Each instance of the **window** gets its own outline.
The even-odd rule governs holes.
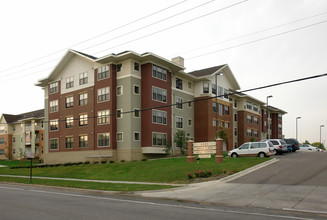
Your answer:
[[[217,122],[214,118],[212,121],[212,126],[216,127],[217,123]]]
[[[134,109],[134,116],[135,118],[139,118],[140,116],[140,110],[138,109]]]
[[[166,134],[162,133],[152,133],[153,142],[153,146],[166,146],[167,136]]]
[[[109,87],[105,87],[105,88],[98,89],[97,92],[97,98],[98,102],[102,102],[110,100],[109,99]]]
[[[249,149],[250,144],[248,143],[246,143],[242,145],[238,148],[241,150],[245,149]]]
[[[66,108],[70,108],[73,107],[73,100],[74,102],[73,96],[69,96],[71,97],[66,97]]]
[[[247,136],[250,137],[252,136],[252,130],[251,129],[247,129]]]
[[[282,114],[278,114],[278,119],[281,120],[282,120]]]
[[[188,107],[191,108],[192,106],[192,101],[188,101]]]
[[[223,105],[221,104],[219,104],[219,115],[223,115]]]
[[[74,120],[73,116],[69,116],[71,117],[67,117],[66,120],[66,128],[73,128],[73,124]]]
[[[140,93],[140,87],[138,85],[134,85],[134,94],[135,94],[139,95]]]
[[[50,101],[50,112],[57,112],[58,110],[58,100],[53,100],[55,101]]]
[[[188,82],[188,88],[191,89],[192,89],[192,83],[190,82]]]
[[[0,155],[4,155],[4,149],[0,149]]]
[[[159,79],[166,81],[167,79],[167,70],[158,66],[154,65],[152,67],[152,76]]]
[[[139,71],[139,63],[134,62],[134,70]]]
[[[101,133],[103,134],[98,134],[98,147],[109,147],[109,133]]]
[[[278,124],[278,130],[281,131],[282,131],[282,125],[280,124]]]
[[[110,73],[109,66],[107,65],[108,66],[104,66],[97,69],[97,79],[99,80],[103,79],[108,78]]]
[[[182,90],[183,90],[183,81],[181,79],[177,78],[176,79],[176,88]]]
[[[234,128],[234,136],[237,136],[237,128]]]
[[[176,116],[176,128],[183,128],[183,118],[181,117]]]
[[[260,137],[258,135],[258,131],[256,130],[254,130],[254,137]]]
[[[254,124],[258,125],[258,118],[257,117],[253,117]]]
[[[0,144],[4,144],[4,138],[0,138]]]
[[[99,125],[102,124],[106,124],[110,123],[109,110],[105,110],[101,111],[98,111],[97,115],[98,119],[98,123]]]
[[[88,122],[88,115],[86,114],[81,114],[79,120],[79,126],[87,126]]]
[[[217,85],[216,84],[212,84],[212,94],[216,94],[215,95],[217,94]]]
[[[211,103],[213,104],[213,112],[217,112],[217,103],[215,102]]]
[[[182,98],[178,97],[176,97],[176,109],[183,109],[183,103],[181,102],[183,102]]]
[[[5,127],[4,126],[0,126],[0,133],[5,133]]]
[[[82,93],[84,94],[80,94],[79,97],[79,105],[82,106],[87,105],[88,97],[88,93]]]
[[[203,93],[209,93],[209,82],[203,82]]]
[[[224,98],[227,99],[228,99],[229,91],[228,89],[224,89]]]
[[[229,128],[229,123],[227,122],[224,123],[225,127],[225,128]]]
[[[152,123],[154,123],[166,125],[167,123],[167,112],[158,110],[152,110]]]
[[[248,101],[246,101],[246,108],[250,110],[252,110],[252,103]]]
[[[224,88],[219,86],[218,87],[218,95],[221,99],[222,97],[224,94],[223,95]]]
[[[237,108],[237,100],[234,99],[234,108]]]
[[[229,115],[229,106],[224,106],[225,111],[225,115]]]
[[[251,115],[247,115],[247,121],[248,123],[252,123],[252,116]]]
[[[234,121],[237,122],[237,114],[234,114]]]
[[[122,109],[117,109],[116,113],[117,119],[124,117],[122,115]]]
[[[123,133],[122,132],[118,132],[117,135],[117,139],[118,143],[119,141],[123,141]]]
[[[83,72],[85,73],[80,73],[79,76],[79,85],[87,84],[88,82],[88,72]]]
[[[258,112],[259,110],[259,108],[257,104],[253,104],[253,111]]]
[[[12,153],[13,152],[14,155],[16,153],[16,149],[13,149]]]
[[[152,99],[158,101],[162,102],[166,102],[167,100],[167,91],[164,89],[159,88],[155,87],[152,87]]]
[[[57,93],[59,89],[59,85],[58,82],[53,82],[55,83],[51,83],[50,86],[50,94]]]
[[[58,129],[58,119],[53,119],[55,120],[50,120],[50,131],[57,131]]]
[[[72,76],[67,78],[66,79],[66,89],[72,88],[74,85],[74,77]]]
[[[122,86],[118,86],[117,89],[117,96],[124,94],[123,93],[123,87]]]
[[[87,148],[88,146],[88,136],[86,135],[80,135],[79,138],[79,147],[82,148]]]
[[[15,137],[13,137],[13,141],[15,144]]]
[[[134,141],[139,141],[140,139],[140,132],[134,132]]]
[[[72,149],[73,147],[74,142],[74,138],[72,137],[66,137],[66,149]]]
[[[58,139],[50,139],[50,149],[53,150],[57,150],[58,148]]]
[[[192,126],[192,119],[188,119],[188,125],[191,126]]]
[[[116,71],[119,72],[120,72],[122,68],[122,64],[117,64],[116,67]]]

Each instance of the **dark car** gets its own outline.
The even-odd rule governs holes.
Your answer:
[[[287,144],[288,149],[290,146],[292,150],[292,152],[297,152],[295,151],[300,149],[299,144],[299,143],[296,139],[292,138],[287,138],[289,139],[283,139]]]

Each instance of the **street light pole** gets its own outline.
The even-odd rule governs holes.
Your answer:
[[[321,141],[321,128],[325,126],[324,125],[320,125],[320,146],[322,146]]]
[[[298,140],[298,119],[301,119],[301,117],[296,117],[296,140]]]
[[[266,115],[267,127],[267,139],[269,139],[269,129],[268,114],[268,105],[269,107],[268,103],[268,99],[274,97],[271,95],[269,96],[267,96],[267,107],[266,111],[267,117]]]
[[[218,104],[218,79],[217,79],[218,77],[216,76],[223,75],[223,73],[221,72],[219,72],[215,74],[215,79],[216,95],[215,99],[216,107],[216,119],[215,117],[216,123],[216,127],[215,134],[216,134],[215,136],[217,140],[218,137],[218,109],[219,111]]]

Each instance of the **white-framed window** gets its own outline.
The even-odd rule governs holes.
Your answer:
[[[70,116],[66,118],[66,120],[65,127],[68,128],[73,128],[74,120],[73,116]]]
[[[140,118],[140,110],[135,108],[134,111],[134,118]]]
[[[166,125],[167,123],[167,112],[153,109],[152,112],[152,123],[161,124]]]
[[[192,82],[188,82],[188,89],[192,89]]]
[[[66,108],[72,108],[74,105],[74,97],[72,96],[68,97],[66,97],[65,102],[66,104]]]
[[[224,92],[224,88],[220,86],[218,86],[218,94],[219,98],[223,98]]]
[[[183,99],[179,97],[176,97],[176,109],[183,109]]]
[[[100,133],[97,135],[97,139],[98,147],[109,147],[110,145],[110,136],[109,132],[107,133]]]
[[[222,116],[223,114],[223,106],[224,105],[220,104],[218,106],[219,110],[218,108],[219,112],[219,115]]]
[[[282,120],[282,114],[278,114],[278,120]]]
[[[87,148],[88,146],[88,136],[86,135],[80,135],[79,138],[79,148]]]
[[[68,89],[74,87],[74,78],[75,77],[71,76],[67,78],[66,79],[66,89]]]
[[[252,110],[252,103],[248,101],[246,101],[246,108],[250,110]]]
[[[176,128],[183,128],[183,118],[178,116],[176,116]]]
[[[209,93],[209,82],[203,82],[203,93]]]
[[[74,137],[73,136],[69,136],[65,138],[66,144],[66,149],[72,149],[74,144]]]
[[[247,115],[247,121],[248,123],[252,123],[252,116],[251,115]]]
[[[213,112],[217,112],[217,103],[216,102],[212,102],[213,110]]]
[[[252,137],[252,130],[251,129],[247,129],[247,135],[248,137]]]
[[[189,118],[188,121],[188,126],[192,126],[192,119]]]
[[[152,141],[153,139],[152,144],[154,146],[166,146],[167,138],[167,134],[165,133],[161,133],[153,132],[152,135]]]
[[[50,112],[57,112],[58,110],[58,100],[52,100],[54,101],[50,101],[49,106],[50,104]]]
[[[110,70],[109,65],[105,65],[107,66],[103,66],[97,69],[97,79],[100,80],[107,78],[111,77],[110,76]]]
[[[59,148],[59,143],[58,138],[52,138],[54,139],[50,139],[50,150],[58,150]]]
[[[192,101],[188,101],[188,107],[191,108],[192,108]]]
[[[117,86],[117,96],[119,96],[123,94],[123,86]]]
[[[258,125],[259,121],[258,122],[258,117],[253,117],[253,120],[254,124]]]
[[[140,67],[139,69],[140,64],[136,62],[134,62],[134,70],[139,71]]]
[[[111,123],[110,122],[110,111],[108,110],[101,110],[103,111],[98,111],[97,113],[98,125],[107,124]]]
[[[278,124],[278,130],[282,131],[282,125],[280,124]]]
[[[216,127],[217,121],[218,120],[214,119],[212,121],[212,126]]]
[[[153,100],[166,103],[167,101],[167,90],[156,87],[152,87],[152,100]]]
[[[116,67],[116,71],[119,72],[122,70],[122,64],[117,64]]]
[[[59,86],[58,82],[53,82],[55,83],[51,83],[50,86],[50,94],[57,93],[59,90]]]
[[[140,141],[140,132],[134,132],[134,141]]]
[[[224,97],[225,99],[229,99],[229,90],[228,89],[224,89]]]
[[[54,120],[50,120],[50,131],[56,131],[60,128],[59,127],[58,119],[52,119]]]
[[[0,144],[2,144],[2,146],[5,142],[3,137],[1,137],[0,140]]]
[[[229,124],[230,126],[229,122],[225,122],[224,124],[225,126],[223,127],[228,128],[229,128]]]
[[[225,109],[224,114],[225,115],[229,115],[229,106],[224,106],[224,111]]]
[[[259,106],[257,104],[253,104],[253,111],[258,112],[259,110]]]
[[[183,90],[183,80],[182,79],[176,78],[176,88],[180,90]]]
[[[79,126],[87,126],[88,122],[88,114],[81,114],[79,118]]]
[[[258,130],[254,130],[254,137],[259,137],[258,132]]]
[[[81,93],[83,94],[79,94],[79,104],[80,106],[87,105],[88,99],[88,93]]]
[[[98,89],[97,92],[97,99],[98,103],[100,102],[109,101],[109,87],[105,87],[105,88]]]
[[[234,136],[237,136],[237,128],[234,128]]]
[[[215,94],[216,96],[217,92],[217,85],[212,83],[212,94]]]
[[[122,115],[123,111],[122,109],[117,109],[116,113],[117,119],[123,118],[123,113]]]
[[[234,114],[234,121],[237,122],[237,114]]]
[[[139,95],[140,93],[140,86],[138,85],[134,85],[133,90],[134,94]]]
[[[123,140],[123,132],[117,132],[117,134],[116,138],[117,142],[122,142]]]
[[[234,108],[237,108],[238,104],[237,100],[235,98],[234,100]]]
[[[155,78],[165,81],[167,81],[167,70],[163,68],[153,64],[152,67],[152,76]]]
[[[82,72],[84,73],[80,73],[79,76],[79,85],[87,84],[88,82],[88,72]]]

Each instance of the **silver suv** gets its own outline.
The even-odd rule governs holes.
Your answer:
[[[288,152],[287,145],[287,144],[284,140],[280,139],[268,139],[269,142],[270,141],[274,146],[274,148],[276,152],[276,154],[283,154],[284,152]],[[267,141],[268,140],[261,140],[263,141]]]

